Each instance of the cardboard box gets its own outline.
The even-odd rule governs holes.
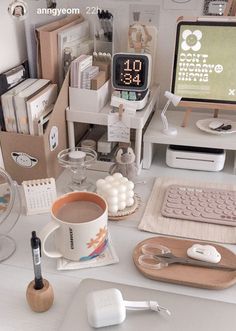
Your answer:
[[[106,82],[105,73],[104,71],[99,71],[99,73],[92,79],[91,80],[91,89],[93,90],[97,90],[102,87],[105,83]]]
[[[57,178],[63,168],[58,164],[57,155],[61,150],[67,148],[67,131],[65,115],[65,110],[68,105],[68,93],[69,75],[67,75],[59,95],[56,102],[47,127],[43,136],[34,136],[26,134],[22,134],[7,132],[0,132],[0,139],[5,169],[10,175],[10,176],[20,184],[24,180],[37,179],[51,177]]]
[[[110,79],[111,75],[111,62],[106,62],[97,60],[93,60],[93,64],[94,66],[98,66],[100,71],[104,71],[105,73],[105,78],[106,80]]]
[[[111,90],[110,85],[110,81],[106,81],[106,82],[101,88],[97,90],[93,90],[76,88],[69,87],[69,100],[70,110],[75,111],[95,112],[99,112],[106,104],[110,98],[110,92]]]

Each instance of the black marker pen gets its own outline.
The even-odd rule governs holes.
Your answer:
[[[35,290],[39,290],[43,288],[44,287],[43,280],[41,272],[41,243],[40,239],[36,236],[36,232],[34,230],[32,233],[31,244],[33,261],[35,278],[35,287],[34,285]]]

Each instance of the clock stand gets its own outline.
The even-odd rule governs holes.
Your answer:
[[[135,111],[138,110],[142,110],[146,105],[147,104],[150,93],[150,91],[149,89],[144,92],[146,92],[143,98],[139,100],[130,101],[132,100],[127,100],[118,96],[117,95],[116,91],[112,94],[111,101],[111,106],[119,108],[119,105],[123,104],[124,109],[130,110],[130,109]]]

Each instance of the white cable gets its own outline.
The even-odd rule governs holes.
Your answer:
[[[149,310],[158,311],[156,312],[164,311],[169,315],[171,315],[171,313],[167,308],[160,306],[159,305],[157,301],[128,301],[124,300],[124,304],[126,309],[129,310]]]

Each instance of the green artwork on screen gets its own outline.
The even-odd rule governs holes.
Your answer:
[[[176,49],[173,80],[172,91],[186,100],[236,103],[236,25],[216,25],[203,23],[189,24],[180,24],[178,28]]]

